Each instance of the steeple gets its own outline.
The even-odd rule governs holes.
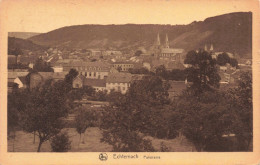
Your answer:
[[[157,36],[157,40],[156,45],[159,46],[160,46],[160,37],[158,32]]]
[[[213,44],[211,44],[210,51],[213,51],[214,47],[213,49]]]
[[[207,45],[205,43],[204,50],[207,51]]]
[[[169,43],[167,34],[166,33],[165,44],[165,48],[169,48]]]

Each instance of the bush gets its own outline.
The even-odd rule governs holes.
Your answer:
[[[69,137],[67,133],[62,133],[58,134],[52,138],[51,145],[52,151],[55,152],[66,152],[71,149],[71,140],[70,142]]]

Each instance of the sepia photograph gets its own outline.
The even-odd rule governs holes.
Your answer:
[[[7,154],[28,153],[53,153],[90,154],[96,151],[95,160],[100,163],[112,160],[136,161],[141,160],[158,161],[164,158],[160,153],[172,155],[178,152],[185,153],[253,153],[260,150],[254,145],[260,140],[253,137],[259,132],[259,125],[252,124],[260,118],[254,116],[257,100],[253,94],[259,93],[259,88],[253,88],[259,72],[259,50],[254,56],[253,46],[258,44],[254,39],[255,19],[259,11],[259,2],[239,0],[225,1],[197,1],[193,0],[183,1],[160,0],[128,1],[84,1],[64,0],[58,1],[4,0],[1,4],[1,40],[7,43],[1,45],[1,66],[1,98],[5,98],[5,113],[1,112],[1,126],[6,125],[6,132],[1,131],[1,138],[6,140],[5,147]],[[254,70],[254,64],[258,70]]]

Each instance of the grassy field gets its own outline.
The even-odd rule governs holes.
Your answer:
[[[75,128],[67,128],[62,131],[67,131],[69,135],[71,143],[71,150],[68,152],[107,152],[112,151],[112,146],[109,145],[105,143],[100,143],[100,139],[102,136],[102,134],[98,127],[91,127],[86,130],[85,134],[83,134],[82,133],[80,145],[79,143],[79,139],[80,137]],[[8,151],[11,152],[36,152],[37,150],[38,145],[39,141],[38,137],[36,135],[35,142],[34,144],[33,141],[33,134],[22,132],[24,131],[16,131],[16,136],[15,140],[12,139],[8,140]],[[167,146],[171,152],[187,152],[194,151],[194,146],[184,138],[184,139],[177,138],[169,140],[159,139],[154,138],[150,137],[146,137],[152,140],[152,143],[154,147],[157,151],[160,151],[161,143],[163,142],[165,146]],[[51,150],[50,143],[51,142],[48,141],[44,142],[41,148],[41,152],[50,152]]]

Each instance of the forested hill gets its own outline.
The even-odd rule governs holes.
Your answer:
[[[36,44],[29,40],[27,40],[19,38],[12,37],[8,37],[8,50],[11,51],[17,48],[23,50],[35,51],[40,50],[46,50],[47,48],[47,47],[39,45]]]
[[[34,36],[41,34],[42,33],[30,32],[8,32],[8,37],[13,37],[23,39],[27,39]]]
[[[186,51],[199,48],[204,48],[204,44],[213,44],[215,51],[226,51],[237,54],[237,56],[251,58],[252,36],[252,12],[237,12],[208,18],[203,21],[193,23],[186,25],[161,25],[145,24],[141,25],[137,24],[113,25],[81,25],[65,27],[58,29],[29,38],[29,39],[37,44],[42,45],[76,48],[108,48],[125,50],[134,49],[142,46],[148,49],[155,41],[158,33],[160,33],[161,43],[164,43],[165,39],[165,35],[167,32],[170,43],[170,46],[176,48],[184,48]]]

